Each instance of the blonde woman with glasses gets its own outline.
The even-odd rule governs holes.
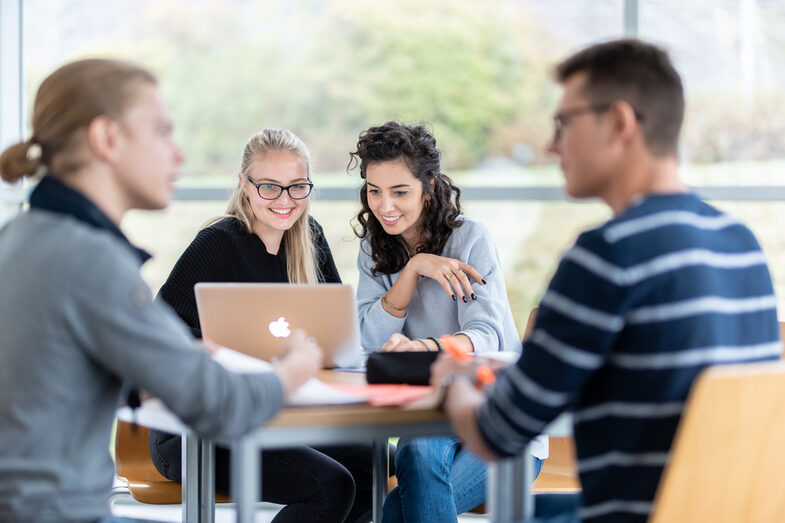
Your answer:
[[[340,278],[322,228],[308,213],[312,187],[309,153],[303,141],[288,129],[265,129],[250,138],[244,147],[236,186],[225,215],[213,219],[198,234],[177,262],[159,294],[191,328],[195,336],[201,337],[193,286],[200,282],[341,283]],[[315,449],[303,446],[294,448],[263,452],[262,500],[286,505],[275,518],[274,522],[351,522],[368,520],[371,504],[371,452],[369,444]],[[175,481],[181,481],[181,445],[179,436],[151,430],[150,449],[156,466],[164,476]],[[220,492],[228,492],[230,458],[228,449],[218,447],[216,451],[216,489]]]

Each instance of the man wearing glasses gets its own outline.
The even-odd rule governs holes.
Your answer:
[[[633,39],[593,45],[558,64],[555,77],[564,89],[554,119],[555,131],[549,150],[558,156],[568,192],[574,198],[599,198],[613,210],[613,218],[600,227],[584,232],[564,255],[542,299],[534,330],[524,343],[521,359],[502,373],[487,395],[478,392],[468,379],[454,379],[469,372],[444,356],[432,368],[432,382],[447,384],[445,407],[455,428],[470,449],[489,460],[517,454],[561,412],[572,411],[582,495],[547,512],[538,500],[535,511],[539,521],[646,521],[691,384],[702,369],[709,365],[777,359],[781,351],[773,289],[763,253],[749,229],[700,200],[680,181],[677,170],[677,144],[684,111],[684,96],[680,79],[664,50]]]

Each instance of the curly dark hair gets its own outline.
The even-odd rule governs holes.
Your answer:
[[[366,181],[360,189],[361,209],[355,217],[359,226],[353,227],[357,237],[367,240],[371,248],[370,256],[375,263],[372,273],[392,274],[401,270],[413,255],[420,253],[440,254],[452,231],[463,224],[457,217],[461,214],[460,197],[461,192],[448,176],[441,172],[440,152],[436,145],[436,140],[423,124],[414,126],[396,122],[389,122],[379,126],[370,128],[360,134],[356,151],[351,153],[347,170],[352,170],[359,164],[361,177],[365,180],[367,167],[377,163],[402,160],[415,177],[421,182],[424,194],[429,196],[425,203],[422,235],[416,248],[410,253],[404,240],[400,235],[393,236],[386,233],[368,205]]]

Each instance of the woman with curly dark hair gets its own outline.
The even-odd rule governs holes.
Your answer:
[[[360,191],[362,207],[356,218],[360,225],[355,232],[362,239],[358,259],[359,272],[358,305],[363,347],[391,351],[435,351],[440,348],[436,338],[452,333],[468,352],[520,351],[521,346],[508,301],[498,251],[487,228],[478,221],[461,215],[460,190],[441,170],[440,155],[435,139],[425,127],[389,122],[363,132],[351,157],[349,168],[359,165],[364,184]],[[444,522],[457,521],[457,515],[485,501],[486,470],[483,462],[463,448],[455,437],[401,439],[396,456],[397,487],[386,498],[383,510],[383,523],[402,521]],[[548,457],[546,440],[533,444],[533,454],[538,458]],[[542,461],[535,459],[535,470],[539,471]]]

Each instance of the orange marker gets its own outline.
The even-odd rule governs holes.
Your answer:
[[[477,368],[476,375],[479,381],[485,386],[495,383],[495,375],[493,371],[486,365],[481,365]]]
[[[438,339],[445,351],[452,357],[459,361],[466,362],[471,361],[472,357],[463,348],[457,341],[454,336],[444,335]],[[479,383],[485,386],[489,385],[495,382],[495,373],[486,365],[479,365],[476,371],[476,377]]]
[[[466,362],[471,361],[471,357],[456,340],[454,336],[445,335],[438,338],[444,350],[452,357],[459,361]]]

